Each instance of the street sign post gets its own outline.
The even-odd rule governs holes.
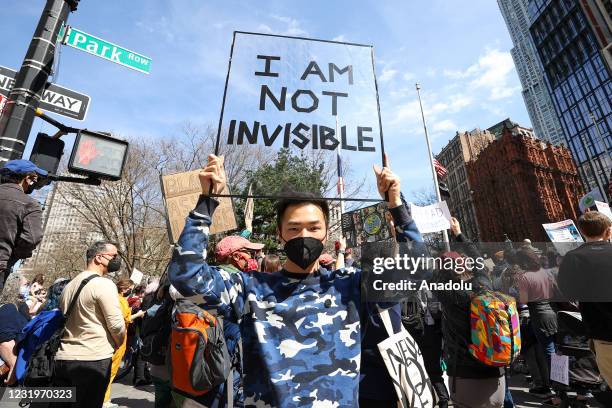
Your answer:
[[[45,111],[51,112],[77,120],[81,121],[85,119],[90,101],[90,97],[86,95],[78,93],[72,90],[53,84],[48,83],[40,102],[39,108]],[[8,96],[14,85],[17,71],[1,66],[0,67],[0,95]]]
[[[119,46],[72,27],[68,27],[67,31],[64,38],[63,43],[72,47],[99,57],[147,74],[150,74],[151,59],[147,57]]]

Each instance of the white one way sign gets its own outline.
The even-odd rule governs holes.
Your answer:
[[[47,84],[42,96],[39,107],[45,111],[51,112],[81,121],[85,119],[90,101],[90,97],[86,95],[78,93],[72,90],[53,84]],[[11,89],[13,88],[17,71],[4,67],[0,66],[0,95],[8,96]]]

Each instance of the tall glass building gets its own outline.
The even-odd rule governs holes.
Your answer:
[[[530,32],[543,68],[549,90],[569,148],[574,156],[580,175],[588,190],[599,187],[604,190],[601,194],[606,194],[612,167],[612,83],[610,70],[604,61],[601,48],[594,33],[591,23],[587,18],[581,5],[581,0],[529,0],[528,9],[530,21]]]
[[[528,10],[528,0],[498,0],[498,4],[507,26],[514,45],[511,53],[522,87],[522,93],[525,103],[536,137],[543,140],[548,141],[555,145],[565,143],[565,138],[547,87],[534,44],[533,44],[529,30],[530,24]]]

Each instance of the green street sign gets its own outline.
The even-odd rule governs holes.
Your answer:
[[[68,30],[63,41],[64,44],[99,57],[147,74],[149,74],[152,60],[150,58],[134,52],[114,44],[72,27],[68,27]],[[62,29],[59,38],[64,34]]]

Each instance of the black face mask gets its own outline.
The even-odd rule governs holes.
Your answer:
[[[126,298],[131,296],[133,292],[133,290],[131,289],[129,290],[128,291],[124,293],[124,297],[126,297]]]
[[[109,273],[115,272],[119,270],[121,267],[121,258],[117,257],[115,257],[108,262],[107,269]]]
[[[323,244],[320,240],[310,237],[297,237],[286,242],[284,246],[284,250],[289,260],[290,260],[303,269],[305,269],[316,261],[322,253],[324,248]]]

